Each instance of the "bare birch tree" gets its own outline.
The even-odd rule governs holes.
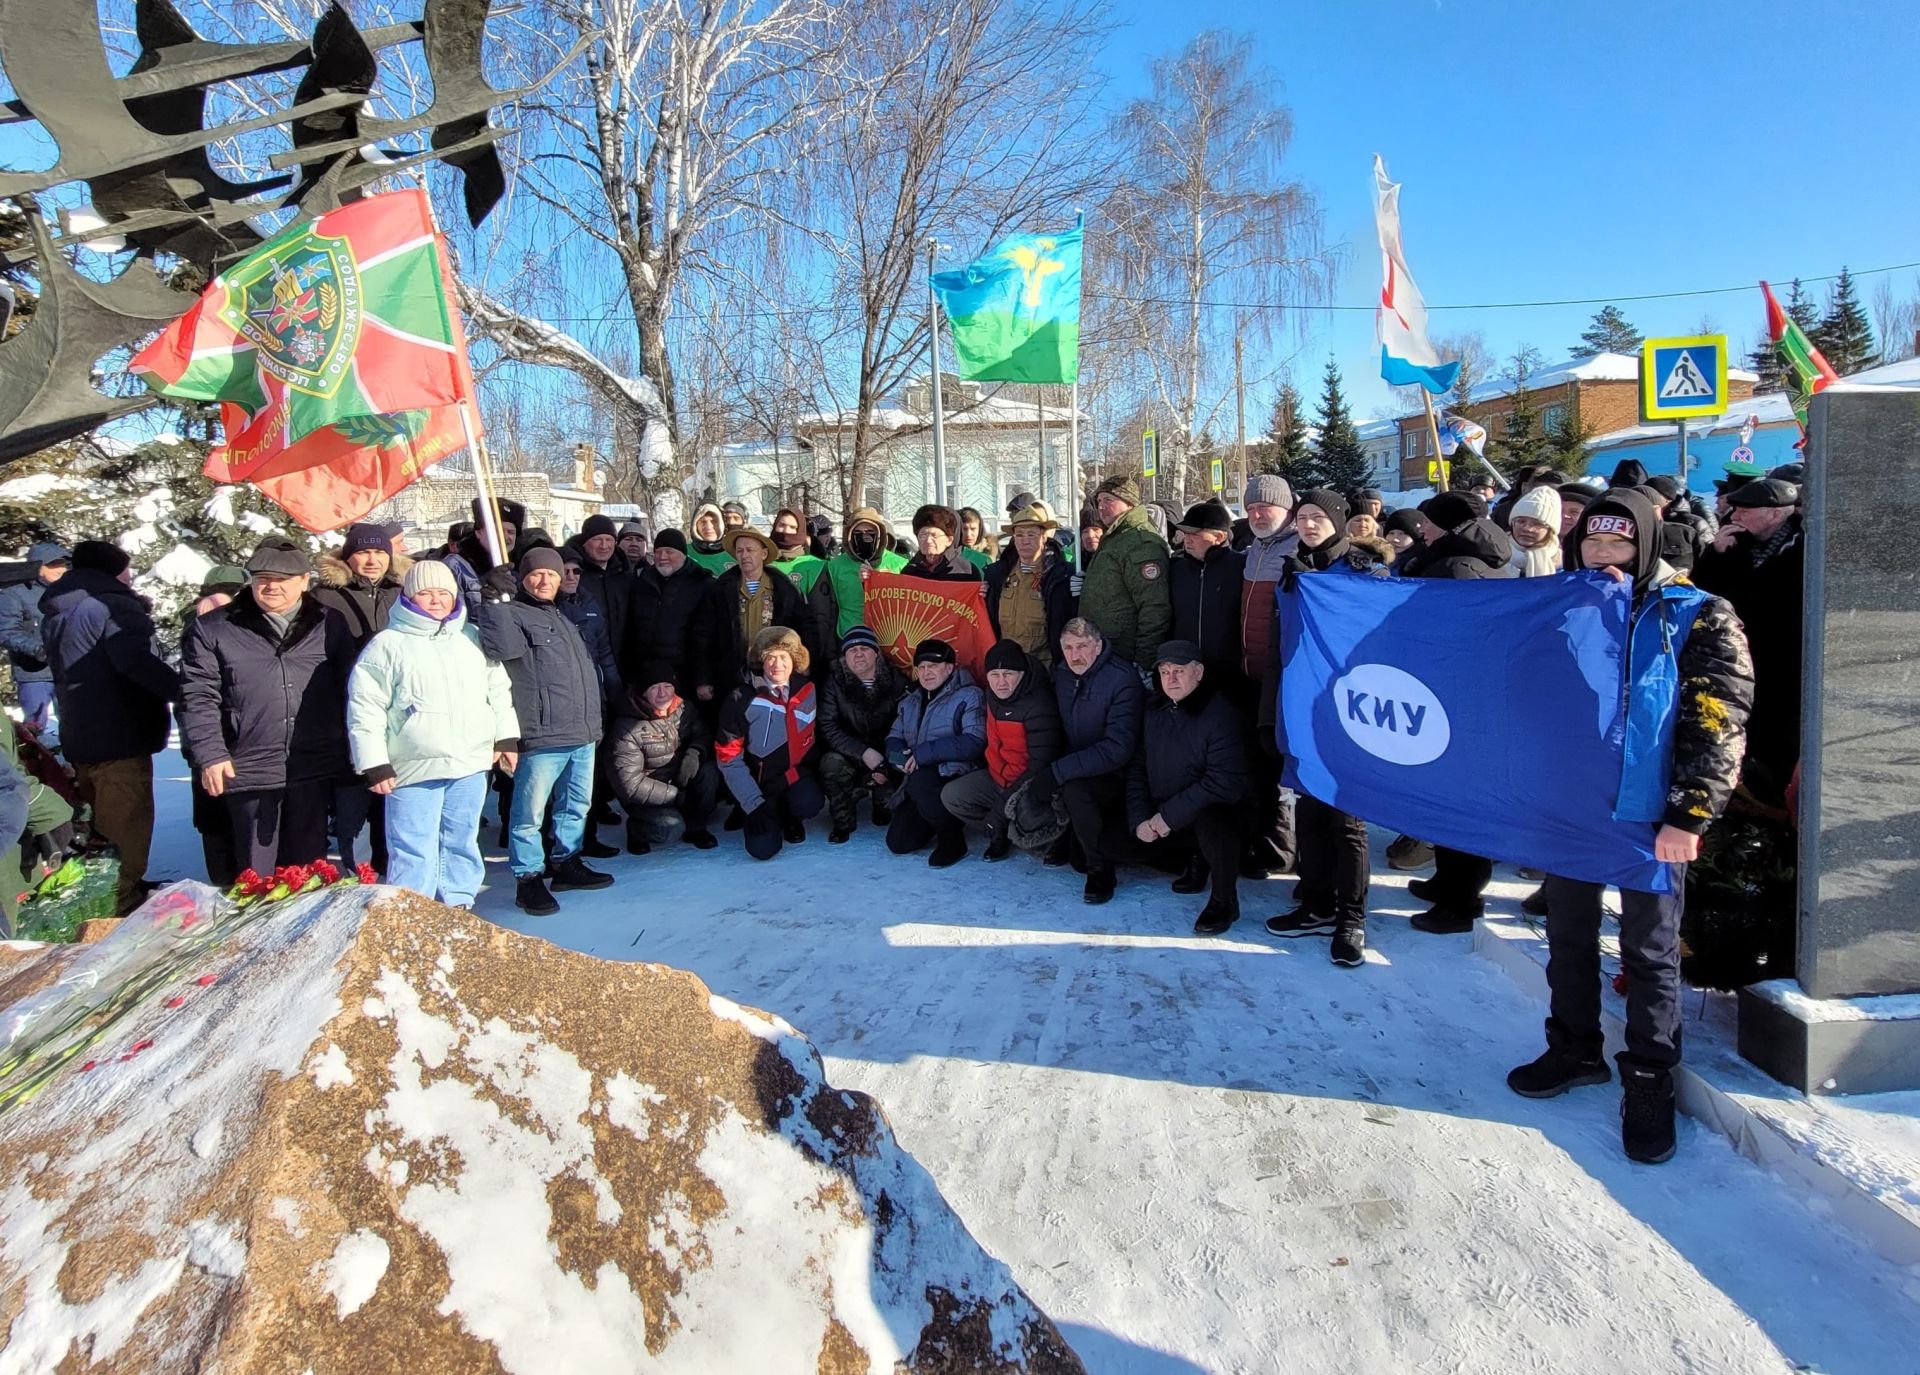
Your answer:
[[[1186,499],[1189,456],[1231,394],[1225,379],[1237,315],[1246,315],[1249,344],[1266,346],[1289,319],[1289,307],[1323,302],[1331,293],[1337,258],[1322,243],[1322,215],[1314,192],[1285,173],[1293,120],[1272,76],[1254,65],[1250,38],[1211,31],[1152,65],[1152,94],[1127,106],[1113,121],[1112,133],[1124,160],[1122,178],[1100,212],[1106,251],[1090,253],[1091,305],[1112,317],[1120,344],[1137,360],[1162,408],[1176,420],[1169,454],[1175,499]]]

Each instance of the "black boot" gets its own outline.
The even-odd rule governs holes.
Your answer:
[[[968,847],[964,832],[957,825],[939,835],[928,860],[929,868],[947,868],[957,863],[967,855]]]
[[[1043,862],[1048,867],[1064,867],[1070,862],[1070,833],[1063,833],[1046,851]]]
[[[1520,906],[1525,914],[1536,917],[1544,917],[1548,915],[1548,904],[1546,887],[1544,883],[1522,899]]]
[[[540,875],[529,875],[517,879],[515,905],[530,915],[549,915],[558,911],[559,906]]]
[[[586,865],[578,853],[559,862],[551,868],[550,875],[554,892],[603,889],[612,885],[615,880],[612,875],[593,870]]]
[[[829,832],[828,839],[830,844],[842,844],[849,840],[854,830],[853,826],[843,822],[837,821],[832,824]]]
[[[983,856],[986,861],[995,862],[1006,859],[1011,853],[1012,843],[1009,835],[1002,829],[991,834]]]
[[[736,805],[723,825],[723,829],[729,833],[743,829],[745,822],[745,811]]]
[[[644,855],[650,853],[652,848],[651,842],[637,829],[630,826],[627,831],[626,846],[627,853],[634,855]]]
[[[1621,1112],[1623,1149],[1629,1158],[1640,1163],[1659,1164],[1671,1159],[1676,1149],[1675,1111],[1675,1092],[1670,1071],[1627,1062],[1623,1057],[1620,1065],[1623,1087]]]
[[[803,844],[807,838],[804,822],[797,817],[785,817],[782,823],[782,832],[785,842],[789,844]]]
[[[871,816],[873,824],[877,827],[886,827],[892,819],[892,808],[876,793],[873,798],[871,806]]]
[[[1206,891],[1209,879],[1209,868],[1204,858],[1195,854],[1188,861],[1182,873],[1172,881],[1171,891],[1181,894],[1191,894]]]
[[[1290,911],[1270,918],[1264,923],[1268,934],[1283,937],[1330,935],[1334,931],[1335,923],[1332,917],[1307,903],[1301,903]]]
[[[1092,905],[1104,904],[1112,898],[1115,890],[1115,872],[1109,865],[1096,867],[1089,865],[1083,896],[1085,902]]]
[[[1534,1061],[1511,1070],[1507,1076],[1507,1084],[1512,1091],[1522,1096],[1538,1099],[1553,1098],[1573,1088],[1606,1083],[1612,1077],[1603,1059],[1588,1059],[1568,1047],[1551,1046]]]
[[[702,827],[686,831],[682,838],[684,842],[691,845],[700,850],[710,850],[717,847],[718,842],[709,829]]]
[[[1366,943],[1364,918],[1342,918],[1335,926],[1330,954],[1333,963],[1342,967],[1358,967],[1364,963],[1364,951]]]
[[[1440,886],[1436,878],[1422,878],[1410,881],[1407,886],[1408,893],[1417,900],[1433,903],[1438,901],[1441,896]]]
[[[1464,911],[1441,904],[1437,904],[1427,912],[1418,914],[1411,918],[1409,924],[1415,929],[1431,934],[1454,935],[1471,933],[1480,913]]]
[[[1215,895],[1211,898],[1197,918],[1194,928],[1195,934],[1204,935],[1220,934],[1232,926],[1239,916],[1239,906],[1236,896]]]
[[[619,848],[608,844],[600,840],[589,831],[583,841],[581,853],[586,857],[600,859],[614,857],[620,853]]]

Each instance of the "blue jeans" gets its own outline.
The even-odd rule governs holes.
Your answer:
[[[521,754],[513,776],[514,786],[509,835],[509,865],[517,878],[543,874],[547,868],[539,831],[550,795],[554,801],[554,839],[553,862],[557,864],[578,853],[583,843],[586,819],[591,806],[596,745],[590,743],[579,747],[544,749]]]
[[[39,731],[45,733],[54,702],[55,692],[54,685],[50,680],[17,682],[19,702],[25,721]]]
[[[462,778],[422,781],[398,787],[386,797],[388,861],[384,882],[410,889],[450,905],[471,906],[485,874],[476,834],[480,815],[487,793],[487,774],[483,771]]]

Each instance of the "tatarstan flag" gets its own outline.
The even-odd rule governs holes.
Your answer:
[[[1804,434],[1806,428],[1811,397],[1839,379],[1832,367],[1795,321],[1785,313],[1775,298],[1768,283],[1763,280],[1760,284],[1765,299],[1771,343],[1776,356],[1786,371],[1786,387],[1795,415]]]
[[[358,518],[465,444],[458,406],[472,397],[472,382],[446,260],[433,225],[425,192],[415,189],[371,197],[288,229],[215,279],[192,308],[132,361],[131,369],[162,395],[221,402],[225,444],[211,453],[204,472],[219,483],[252,482],[310,531],[332,529]]]

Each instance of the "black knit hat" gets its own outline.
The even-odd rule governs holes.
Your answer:
[[[561,555],[550,546],[541,546],[527,551],[520,558],[517,565],[518,574],[523,580],[532,570],[545,569],[558,574],[563,573],[564,567]]]
[[[130,565],[130,556],[117,545],[101,540],[84,540],[75,545],[72,552],[71,565],[75,568],[99,572],[111,577],[116,577]]]
[[[676,676],[672,664],[665,660],[655,659],[644,662],[631,684],[635,691],[643,694],[653,686],[660,683],[675,684]]]
[[[1622,536],[1635,542],[1636,556],[1631,571],[1636,588],[1643,591],[1649,586],[1660,552],[1662,523],[1653,506],[1635,489],[1614,487],[1589,504],[1574,528],[1576,539],[1572,541],[1567,562],[1569,569],[1586,568],[1581,556],[1581,541],[1592,535],[1609,534]]]
[[[987,652],[984,658],[985,671],[1006,670],[1027,672],[1030,666],[1026,651],[1016,640],[1003,639],[996,642]]]
[[[384,526],[366,523],[355,523],[348,528],[341,553],[342,559],[347,558],[358,552],[374,550],[391,554],[391,538]]]
[[[604,514],[596,512],[585,519],[579,537],[583,541],[602,535],[617,538],[618,529],[612,519]]]
[[[1438,494],[1422,503],[1420,509],[1434,524],[1444,530],[1452,531],[1469,522],[1486,516],[1487,508],[1484,499],[1468,491],[1446,491]]]
[[[1569,482],[1557,488],[1563,503],[1570,502],[1582,507],[1589,505],[1597,496],[1594,490],[1585,484],[1577,482]]]
[[[853,647],[867,647],[877,652],[881,649],[878,637],[872,629],[863,624],[856,624],[848,629],[840,638],[839,649],[842,654]]]
[[[925,663],[940,663],[953,664],[957,662],[957,656],[952,644],[934,637],[920,641],[914,652],[914,663],[916,667]]]
[[[684,555],[687,551],[687,542],[684,533],[677,529],[669,527],[658,532],[653,541],[653,547],[656,551],[663,548],[677,551]]]
[[[1337,533],[1343,530],[1352,512],[1345,497],[1330,489],[1309,489],[1299,493],[1295,510],[1296,522],[1300,507],[1310,505],[1317,507],[1332,520]]]
[[[1419,513],[1412,508],[1402,508],[1386,513],[1381,523],[1383,532],[1397,531],[1407,535],[1417,541],[1420,537]]]

